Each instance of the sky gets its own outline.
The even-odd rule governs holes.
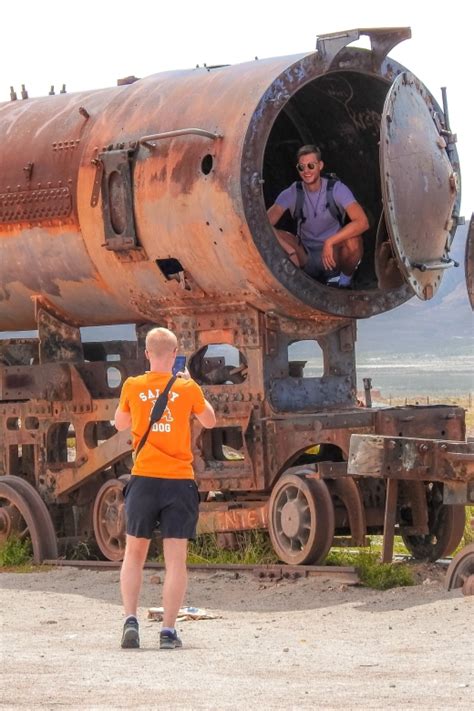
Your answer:
[[[130,75],[141,77],[168,70],[194,67],[198,64],[234,64],[260,58],[297,54],[315,49],[317,35],[355,28],[410,26],[413,39],[400,43],[389,55],[416,74],[441,104],[440,86],[447,86],[451,129],[457,134],[463,185],[462,212],[468,220],[474,208],[474,166],[468,157],[474,155],[474,141],[471,117],[474,102],[472,88],[472,34],[465,1],[418,3],[414,0],[399,0],[395,3],[366,0],[317,3],[312,0],[300,0],[296,3],[279,0],[211,0],[201,3],[183,0],[179,2],[150,0],[83,0],[79,3],[50,0],[17,0],[2,5],[0,32],[0,101],[9,101],[11,84],[19,94],[24,83],[31,97],[47,94],[52,83],[58,89],[65,83],[69,92],[114,86],[118,78]]]

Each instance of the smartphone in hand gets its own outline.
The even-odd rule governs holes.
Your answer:
[[[172,370],[173,375],[177,375],[177,373],[182,372],[184,372],[186,365],[186,356],[178,355],[175,360]]]

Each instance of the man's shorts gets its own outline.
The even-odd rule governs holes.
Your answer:
[[[335,277],[339,274],[339,270],[335,269],[329,270],[325,270],[321,260],[323,245],[312,246],[308,247],[308,245],[303,245],[305,250],[308,255],[308,260],[303,269],[308,275],[317,280],[326,283],[328,279]]]
[[[198,519],[200,498],[197,486],[194,480],[147,477],[132,475],[124,490],[127,534],[140,538],[151,539],[154,531],[158,528],[162,538],[194,539],[196,534],[196,527]]]

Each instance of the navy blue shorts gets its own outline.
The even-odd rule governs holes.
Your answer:
[[[126,517],[126,528],[127,534],[140,538],[152,539],[154,530],[158,529],[162,538],[194,539],[196,534],[196,527],[198,519],[200,498],[197,486],[194,480],[147,477],[132,475],[124,490]]]
[[[311,246],[303,245],[308,255],[308,260],[303,269],[307,274],[315,279],[324,283],[329,279],[338,275],[340,271],[337,269],[325,270],[321,258],[323,245]]]

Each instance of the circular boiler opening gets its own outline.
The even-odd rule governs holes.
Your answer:
[[[390,85],[381,78],[359,72],[346,71],[323,74],[295,91],[273,119],[263,153],[263,193],[265,210],[271,207],[281,192],[301,179],[296,167],[298,150],[302,145],[313,144],[319,147],[324,162],[323,175],[333,174],[349,188],[367,216],[370,226],[362,237],[363,253],[349,289],[329,288],[337,285],[337,279],[328,285],[316,280],[292,265],[276,240],[262,240],[262,255],[274,274],[295,296],[319,309],[342,316],[357,317],[370,316],[398,306],[412,296],[411,291],[402,281],[393,259],[391,263],[395,273],[392,280],[380,280],[381,256],[387,261],[388,238],[384,224],[379,162],[380,122],[385,98]],[[296,234],[296,222],[288,209],[275,227]]]

